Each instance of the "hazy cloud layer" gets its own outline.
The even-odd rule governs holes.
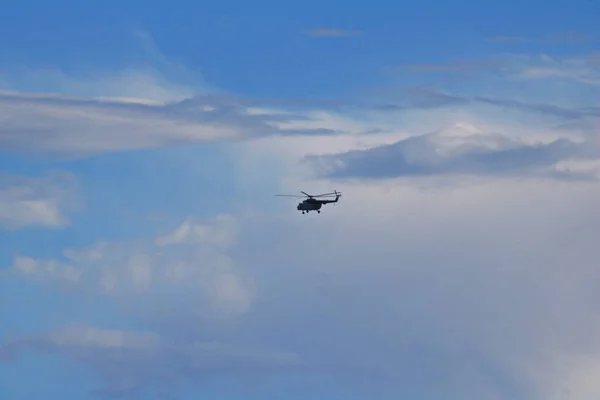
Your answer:
[[[14,360],[23,352],[34,350],[63,355],[88,365],[104,379],[107,386],[93,390],[95,394],[111,397],[120,397],[134,394],[139,390],[149,388],[160,393],[174,384],[184,382],[190,378],[197,380],[203,380],[217,371],[233,374],[257,374],[272,370],[283,370],[298,367],[301,362],[297,354],[256,349],[233,344],[210,341],[175,342],[166,340],[155,333],[104,329],[86,326],[72,325],[46,334],[34,336],[7,343],[0,348],[0,360]]]
[[[199,254],[169,293],[179,304],[170,308],[168,298],[155,292],[131,290],[126,265],[138,248],[114,254],[122,263],[116,281],[135,302],[128,315],[151,329],[149,336],[86,329],[12,342],[2,349],[5,357],[29,346],[55,351],[91,364],[107,379],[104,394],[115,394],[137,388],[154,389],[174,380],[188,379],[201,384],[211,373],[239,375],[242,379],[256,376],[257,371],[281,373],[293,369],[341,380],[346,385],[389,400],[403,396],[435,399],[504,398],[546,400],[564,387],[575,393],[599,393],[581,383],[600,363],[596,339],[600,321],[596,315],[598,214],[593,211],[600,197],[596,183],[493,181],[478,185],[471,184],[422,190],[398,185],[345,186],[343,202],[309,221],[299,218],[291,206],[282,210],[287,214],[261,214],[238,218],[240,232],[236,245],[227,251],[256,285],[257,295],[243,313],[228,314],[227,319],[203,316],[211,303],[189,301],[191,290],[203,290],[192,271],[214,265],[205,254]],[[173,275],[158,273],[152,276],[158,286],[171,282]],[[164,268],[177,268],[177,256],[158,263]],[[151,257],[154,250],[148,249],[140,254]],[[88,269],[89,265],[80,261],[79,268]]]

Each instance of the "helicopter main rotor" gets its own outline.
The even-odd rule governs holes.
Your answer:
[[[299,191],[304,195],[302,196],[298,195],[278,194],[274,196],[284,197],[305,198],[311,199],[325,197],[341,197],[342,192],[333,191],[335,192],[321,194],[317,195],[311,195],[303,191]]]

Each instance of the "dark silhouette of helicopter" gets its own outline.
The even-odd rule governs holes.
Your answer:
[[[310,195],[303,191],[300,192],[305,196],[295,195],[275,195],[278,196],[285,197],[306,198],[297,205],[297,210],[302,211],[302,214],[308,213],[311,211],[317,211],[318,214],[323,205],[331,203],[337,203],[341,196],[341,192],[339,192],[335,191],[331,193],[322,194],[318,195]],[[331,200],[321,200],[317,198],[323,198],[332,197],[335,196],[335,198]]]

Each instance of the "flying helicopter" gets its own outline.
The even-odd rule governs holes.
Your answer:
[[[311,195],[303,191],[300,192],[304,195],[303,196],[297,195],[291,195],[279,194],[274,196],[286,197],[305,198],[302,202],[298,203],[297,210],[302,211],[302,214],[308,213],[311,211],[317,211],[319,214],[323,205],[331,203],[337,203],[341,196],[341,192],[333,191],[335,192],[316,195]],[[335,198],[331,200],[322,200],[317,198],[330,198],[334,196]]]

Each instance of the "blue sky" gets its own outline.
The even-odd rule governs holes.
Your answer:
[[[597,300],[600,179],[600,3],[581,1],[480,2],[273,2],[11,2],[3,4],[0,46],[0,390],[4,398],[28,399],[51,395],[67,400],[103,397],[193,399],[203,396],[222,399],[312,398],[317,399],[595,399],[600,396]],[[296,201],[273,197],[277,193],[321,192],[343,191],[341,202],[305,216],[296,211]]]

